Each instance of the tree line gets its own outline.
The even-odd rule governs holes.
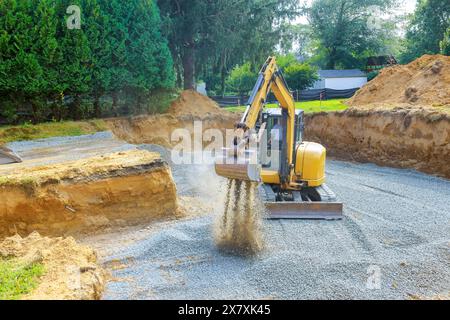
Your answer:
[[[317,79],[317,69],[363,69],[368,56],[393,55],[404,64],[426,53],[450,53],[450,2],[446,0],[418,0],[415,12],[407,16],[391,14],[399,4],[399,0],[315,0],[311,2],[301,2],[297,0],[18,0],[1,0],[0,5],[0,116],[10,122],[20,122],[22,113],[30,114],[33,121],[89,118],[110,115],[158,111],[158,104],[180,88],[193,89],[202,81],[211,95],[244,94],[251,90],[262,62],[270,55],[276,55],[291,88],[297,91],[308,87]],[[76,12],[67,9],[72,6],[80,7],[80,28],[70,28],[69,23],[77,25]],[[401,25],[405,25],[406,33],[399,32]]]
[[[295,53],[309,63],[323,69],[341,69],[364,68],[368,57],[384,55],[392,55],[401,63],[408,63],[425,54],[449,54],[450,46],[450,0],[417,0],[415,11],[409,14],[403,14],[395,10],[402,5],[402,0],[315,0],[300,9],[302,15],[306,18],[307,23],[289,25],[281,39],[282,50]]]
[[[118,109],[120,102],[124,108],[144,109],[147,98],[156,90],[170,89],[174,86],[173,62],[166,38],[162,35],[159,9],[153,0],[1,0],[0,5],[0,114],[10,122],[17,121],[22,112],[29,113],[34,123],[45,120],[77,119],[101,116],[105,104],[101,101],[107,96],[111,100],[108,106],[109,111]],[[81,10],[67,10],[74,7]],[[90,103],[83,103],[87,97]],[[71,23],[76,25],[71,28]]]

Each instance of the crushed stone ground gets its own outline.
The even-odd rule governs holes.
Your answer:
[[[450,289],[450,181],[407,170],[384,168],[369,164],[356,164],[329,160],[327,172],[330,186],[345,204],[345,219],[341,221],[264,221],[263,228],[266,246],[260,254],[251,258],[226,254],[216,248],[213,231],[216,215],[221,209],[224,180],[214,179],[212,166],[171,166],[180,194],[214,201],[217,205],[212,211],[189,219],[156,224],[116,236],[87,239],[87,243],[98,242],[105,250],[100,249],[101,259],[112,272],[114,280],[107,284],[104,299],[311,299],[407,299],[417,297],[447,296]],[[380,270],[381,289],[367,289],[369,273],[374,267]],[[146,146],[152,150],[156,147]]]

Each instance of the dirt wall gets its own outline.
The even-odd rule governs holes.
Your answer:
[[[224,135],[226,129],[233,129],[236,122],[240,119],[241,115],[232,113],[222,109],[211,99],[196,92],[189,90],[181,92],[180,98],[173,103],[166,114],[152,115],[147,115],[124,118],[116,118],[107,120],[110,129],[116,137],[131,143],[136,144],[144,143],[161,145],[167,147],[172,147],[179,142],[171,142],[171,136],[174,130],[179,129],[186,129],[193,134],[195,121],[201,121],[203,131],[209,129],[221,129]]]
[[[305,140],[321,143],[327,147],[329,155],[333,156],[339,159],[375,163],[379,165],[415,169],[426,173],[438,175],[450,179],[450,116],[445,113],[441,113],[426,109],[408,109],[398,108],[390,110],[382,109],[361,110],[352,108],[342,112],[324,113],[307,115],[305,119]]]
[[[93,231],[112,226],[127,225],[164,217],[176,217],[179,213],[177,203],[176,188],[169,167],[155,154],[145,151],[134,150],[45,167],[29,168],[2,178],[0,189],[0,237],[16,234],[27,235],[35,230],[44,235],[68,235]]]
[[[172,132],[177,129],[187,129],[193,137],[194,129],[194,121],[201,121],[202,131],[209,129],[220,129],[225,137],[225,129],[233,129],[236,122],[239,119],[236,114],[229,113],[221,116],[215,115],[200,116],[188,115],[174,116],[169,114],[148,116],[141,116],[129,118],[110,119],[108,122],[110,129],[114,134],[118,138],[134,144],[155,144],[170,148],[177,144],[177,141],[171,141]]]

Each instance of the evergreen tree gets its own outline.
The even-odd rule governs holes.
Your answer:
[[[101,2],[94,0],[83,0],[82,5],[84,13],[84,32],[88,40],[91,56],[90,54],[91,80],[90,87],[94,106],[92,115],[95,117],[100,117],[102,113],[100,99],[108,90],[111,84],[110,62],[112,53],[111,49],[109,28],[110,24],[110,17],[101,9]]]
[[[62,57],[58,67],[59,71],[59,79],[65,95],[69,95],[72,99],[69,105],[69,117],[78,121],[82,116],[80,108],[81,102],[81,95],[90,93],[90,85],[92,78],[91,53],[88,39],[84,31],[86,27],[84,18],[85,18],[81,0],[55,0],[57,17],[58,18],[57,35],[61,57]],[[69,29],[67,25],[67,20],[69,17],[66,12],[68,7],[72,5],[76,5],[81,8],[81,29]]]
[[[28,1],[7,0],[0,2],[0,30],[2,30],[0,41],[0,71],[2,75],[0,82],[0,91],[9,98],[9,110],[0,110],[14,120],[17,114],[16,110],[12,110],[15,106],[30,105],[34,123],[46,117],[46,99],[48,94],[53,91],[56,82],[56,76],[51,68],[53,64],[57,46],[54,34],[55,20],[54,12],[46,0],[40,1]]]
[[[129,32],[128,37],[129,44],[126,48],[128,69],[132,75],[127,83],[127,91],[136,97],[136,103],[139,108],[146,95],[152,90],[159,88],[169,88],[173,86],[173,64],[167,42],[162,35],[160,28],[161,23],[158,9],[155,2],[151,0],[130,0],[131,8],[130,14],[133,18],[129,20],[128,28]]]

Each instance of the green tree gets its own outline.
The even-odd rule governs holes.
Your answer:
[[[290,89],[295,90],[303,90],[308,88],[312,86],[314,82],[318,79],[317,72],[314,68],[310,65],[306,63],[300,63],[296,62],[287,66],[283,71],[285,77]]]
[[[287,55],[283,55],[277,56],[277,64],[283,73],[286,80],[291,90],[302,90],[311,86],[318,77],[316,69],[307,63],[300,63],[292,53]],[[226,82],[227,86],[227,90],[240,95],[248,94],[251,91],[255,84],[259,70],[257,71],[253,69],[250,62],[247,62],[240,66],[236,66],[231,72]]]
[[[50,0],[30,1],[5,0],[0,3],[0,72],[2,76],[0,82],[0,90],[9,102],[4,104],[9,106],[8,115],[13,121],[17,113],[11,111],[15,106],[30,105],[34,121],[38,122],[47,116],[47,106],[46,99],[57,91],[58,81],[58,75],[55,68],[55,64],[58,60],[58,45],[55,37],[56,27],[56,19],[54,7]]]
[[[322,66],[330,69],[354,67],[360,65],[364,58],[370,55],[377,54],[384,45],[384,41],[393,33],[391,32],[386,33],[385,22],[379,18],[389,8],[395,3],[395,0],[315,0],[311,6],[305,9],[311,26],[313,36],[317,46],[316,53],[317,57],[324,60],[315,61]]]
[[[209,1],[197,0],[158,0],[161,11],[165,32],[169,39],[170,47],[177,71],[178,83],[183,82],[186,89],[191,89],[195,87],[195,82],[201,77],[206,80],[208,89],[218,87],[223,92],[225,85],[225,79],[234,66],[249,60],[253,68],[261,63],[270,54],[274,52],[275,45],[279,43],[279,38],[284,20],[296,14],[295,9],[298,4],[298,0],[213,0]]]
[[[450,26],[450,2],[446,0],[418,0],[415,12],[411,16],[407,27],[406,38],[406,48],[401,57],[401,61],[407,63],[419,57],[424,54],[435,54],[440,52],[440,42],[444,40],[445,33]]]
[[[101,9],[102,4],[101,0],[82,0],[83,16],[83,29],[88,41],[90,53],[89,64],[91,73],[90,92],[94,101],[93,104],[92,116],[96,117],[100,117],[102,113],[100,99],[108,90],[112,81],[111,77],[110,66],[111,56],[113,53],[111,49],[109,28],[110,18],[108,14]]]
[[[161,22],[158,8],[155,1],[149,0],[134,0],[130,1],[110,0],[100,0],[102,12],[107,16],[104,31],[108,40],[108,49],[106,53],[101,54],[102,64],[106,70],[105,77],[107,82],[106,91],[113,95],[113,109],[117,108],[119,96],[123,92],[130,101],[140,105],[148,93],[158,88],[168,88],[173,87],[174,82],[173,61],[168,46],[167,41],[163,36],[161,30]]]
[[[85,32],[86,26],[86,16],[83,7],[83,2],[80,0],[60,0],[55,2],[55,6],[58,19],[57,34],[57,38],[61,55],[61,60],[58,66],[60,83],[65,95],[69,95],[72,99],[69,105],[69,114],[70,118],[77,120],[82,118],[83,114],[80,108],[82,95],[91,94],[92,66],[92,56],[88,38]],[[67,24],[68,14],[66,13],[67,9],[71,5],[78,5],[81,9],[81,29],[68,29]]]
[[[440,43],[440,49],[441,54],[448,55],[450,55],[450,27],[449,27],[444,35],[444,37],[442,41]]]
[[[255,84],[257,77],[257,73],[251,69],[251,64],[248,62],[240,66],[236,66],[231,72],[226,82],[227,88],[230,91],[239,95],[243,95],[247,94],[251,91]]]
[[[173,61],[167,44],[167,40],[163,37],[160,29],[161,23],[158,8],[153,0],[133,0],[129,1],[132,5],[129,12],[130,18],[128,26],[128,40],[129,44],[126,48],[128,69],[131,75],[126,87],[127,92],[132,94],[136,99],[135,103],[139,108],[147,95],[153,90],[159,88],[171,88],[174,84]]]

